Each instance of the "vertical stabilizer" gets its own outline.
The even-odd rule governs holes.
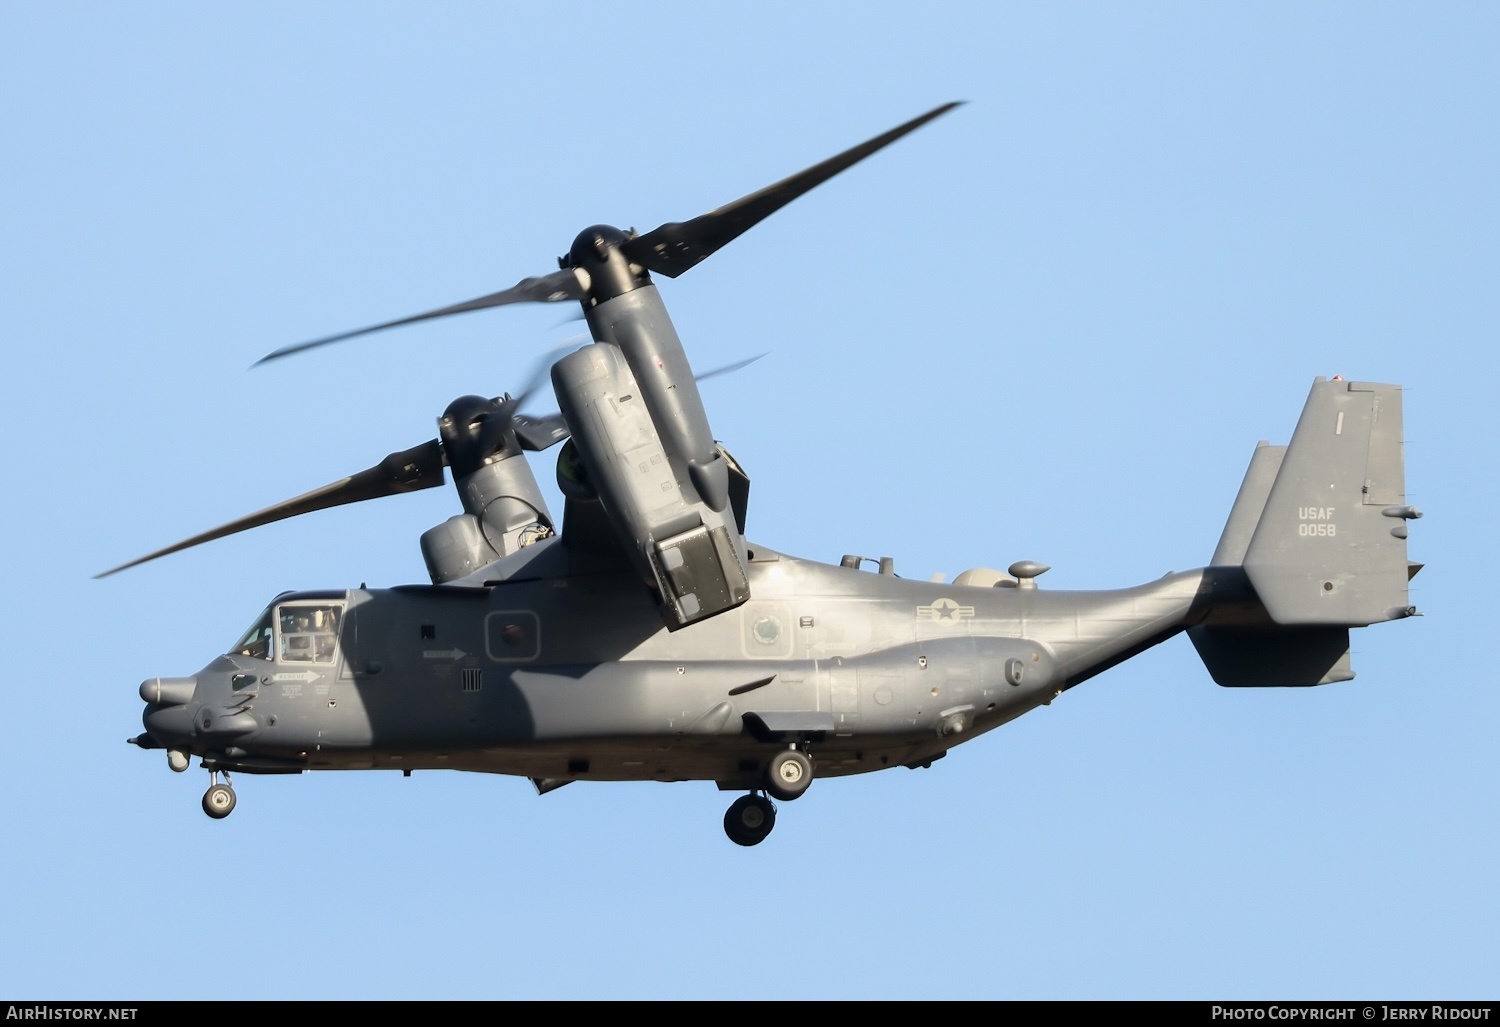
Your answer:
[[[1246,474],[1211,562],[1212,566],[1234,566],[1242,563],[1282,463],[1287,446],[1270,446],[1266,441],[1260,441],[1257,446]]]
[[[1271,619],[1277,624],[1359,626],[1411,615],[1408,599],[1407,521],[1421,514],[1405,504],[1401,388],[1392,385],[1318,379],[1314,385],[1243,556],[1243,568]],[[1221,548],[1235,545],[1228,527]]]

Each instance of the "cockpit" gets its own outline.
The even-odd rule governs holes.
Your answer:
[[[340,630],[346,603],[321,596],[290,595],[266,609],[233,647],[230,653],[255,658],[289,663],[330,664],[336,662]]]

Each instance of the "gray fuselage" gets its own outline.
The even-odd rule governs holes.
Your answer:
[[[671,632],[637,576],[627,571],[546,573],[548,541],[511,578],[493,583],[286,594],[267,610],[265,647],[221,656],[192,679],[153,679],[142,685],[147,732],[162,747],[195,753],[220,769],[269,772],[315,769],[454,769],[526,776],[535,780],[712,780],[727,788],[754,788],[771,753],[796,742],[815,755],[823,778],[928,763],[953,746],[1048,702],[1069,686],[1175,633],[1196,618],[1220,568],[1169,575],[1150,584],[1112,591],[1072,592],[922,582],[797,559],[750,545],[751,602]],[[338,632],[316,656],[292,630],[293,614],[326,609],[340,618]]]

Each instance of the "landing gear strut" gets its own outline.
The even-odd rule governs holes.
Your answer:
[[[776,812],[771,800],[757,792],[735,799],[724,816],[724,829],[731,841],[743,846],[753,846],[764,840],[774,827]]]
[[[732,841],[743,846],[753,846],[764,840],[774,828],[776,809],[771,799],[790,801],[802,796],[814,779],[814,764],[811,758],[796,742],[779,751],[769,760],[764,773],[763,791],[758,790],[737,799],[730,806],[724,817],[724,830]]]
[[[202,798],[202,808],[209,817],[216,819],[223,819],[233,811],[237,800],[227,771],[223,771],[224,783],[218,783],[219,771],[211,770],[211,785]]]

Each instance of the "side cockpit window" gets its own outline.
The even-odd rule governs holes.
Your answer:
[[[284,605],[278,609],[279,644],[279,659],[285,662],[332,663],[335,659],[342,606],[330,604]]]
[[[273,620],[272,611],[267,609],[261,617],[242,637],[230,652],[240,655],[268,660],[272,659],[272,630]]]

